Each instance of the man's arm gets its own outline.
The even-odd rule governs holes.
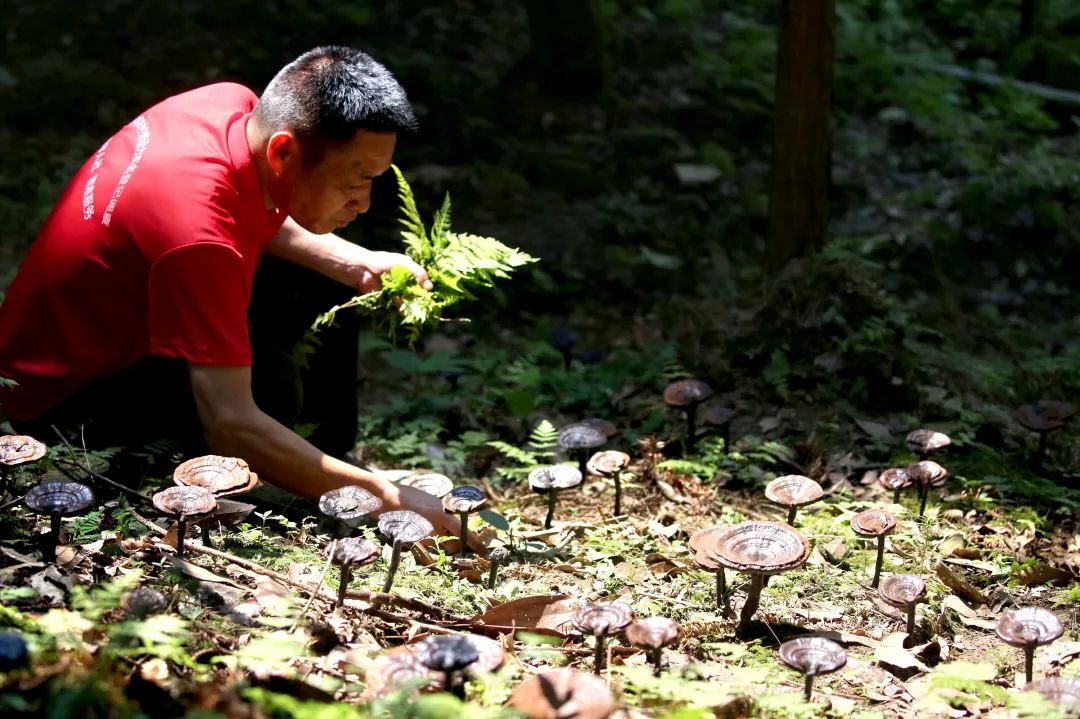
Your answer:
[[[284,489],[309,498],[317,498],[327,491],[349,484],[360,486],[383,500],[383,511],[406,509],[421,513],[438,529],[457,536],[460,526],[456,518],[443,512],[440,500],[410,487],[396,485],[326,454],[260,410],[255,404],[251,393],[250,368],[189,365],[191,382],[200,419],[209,445],[215,453],[243,458],[263,479]],[[473,548],[482,546],[478,541]]]

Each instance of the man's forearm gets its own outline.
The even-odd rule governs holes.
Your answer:
[[[272,255],[315,271],[348,286],[354,286],[355,280],[356,254],[365,250],[334,234],[316,235],[302,228],[289,218],[267,246],[267,252]]]

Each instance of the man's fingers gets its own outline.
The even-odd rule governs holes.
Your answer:
[[[433,289],[433,285],[426,270],[418,264],[414,262],[411,262],[409,268],[417,282],[422,288],[429,291]]]

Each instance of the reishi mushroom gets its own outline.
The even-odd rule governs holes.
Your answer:
[[[584,476],[587,471],[587,460],[590,450],[594,450],[607,442],[607,438],[601,431],[583,423],[576,423],[564,427],[558,434],[558,445],[573,456],[578,462],[578,470]]]
[[[715,541],[716,537],[724,532],[728,525],[716,525],[696,531],[689,539],[688,545],[695,554],[695,562],[701,567],[707,571],[713,572],[716,576],[716,607],[727,616],[730,612],[726,599],[726,579],[724,565],[717,562],[705,550],[706,545]]]
[[[1048,610],[1036,607],[1024,607],[1005,612],[998,621],[995,627],[996,634],[1004,643],[1023,649],[1025,657],[1025,676],[1028,683],[1032,681],[1034,652],[1037,647],[1052,643],[1063,634],[1064,628],[1059,618]]]
[[[487,496],[482,489],[472,486],[463,486],[455,488],[442,497],[442,505],[445,512],[452,514],[457,514],[460,522],[460,543],[459,556],[465,556],[468,548],[467,542],[468,536],[468,515],[481,509],[487,502]]]
[[[735,414],[734,408],[719,404],[712,404],[705,409],[702,420],[705,427],[714,427],[720,430],[723,443],[723,450],[724,454],[729,454],[731,424]]]
[[[234,504],[230,507],[221,503],[222,498],[248,492],[258,484],[258,475],[251,471],[246,461],[239,458],[214,455],[206,455],[190,459],[177,466],[173,473],[173,482],[178,486],[200,486],[212,492],[219,501],[218,510],[228,512],[244,505]],[[203,545],[210,546],[210,523],[213,519],[213,515],[200,522]]]
[[[154,494],[152,500],[154,507],[163,514],[176,520],[177,542],[176,548],[178,557],[183,557],[187,523],[211,514],[217,506],[217,501],[212,492],[202,487],[194,486],[187,487],[173,486]]]
[[[609,440],[613,438],[617,433],[617,428],[611,421],[598,417],[586,417],[577,423],[595,429],[605,436]]]
[[[605,638],[623,630],[634,618],[634,613],[630,606],[622,602],[601,602],[587,605],[578,610],[572,618],[572,624],[575,629],[583,633],[595,637],[595,647],[594,674],[600,674],[604,667],[605,651],[604,653]]]
[[[2,435],[0,439],[0,495],[6,492],[11,474],[15,467],[36,462],[44,457],[47,452],[47,446],[32,437],[25,435]]]
[[[772,502],[788,508],[787,523],[793,526],[797,511],[801,507],[817,501],[823,497],[824,493],[820,484],[811,478],[800,475],[786,475],[777,478],[768,483],[765,489],[765,495]]]
[[[922,601],[925,597],[927,589],[925,582],[921,578],[911,575],[891,575],[884,580],[879,589],[879,596],[887,605],[906,611],[906,630],[908,637],[904,644],[912,644],[915,628],[915,617],[916,605]]]
[[[904,468],[888,468],[880,474],[878,481],[883,487],[893,492],[893,504],[899,504],[901,490],[911,487],[913,483],[912,479]]]
[[[370,565],[378,559],[381,551],[380,545],[365,538],[340,538],[331,542],[326,549],[332,563],[340,566],[340,583],[335,608],[343,606],[353,567]]]
[[[442,673],[444,690],[453,694],[459,698],[464,700],[464,681],[456,681],[461,673],[480,658],[476,645],[465,636],[457,635],[432,635],[417,644],[413,650],[419,663],[430,670]]]
[[[879,584],[883,561],[886,535],[892,533],[896,526],[896,518],[889,512],[879,509],[871,509],[853,515],[850,519],[852,530],[857,534],[864,537],[877,538],[877,553],[873,578],[871,586],[877,588]]]
[[[928,497],[931,489],[943,486],[949,474],[947,470],[938,463],[928,460],[924,460],[906,467],[906,472],[918,489],[920,500],[919,517],[924,516]]]
[[[813,678],[819,675],[833,672],[843,667],[847,661],[847,651],[836,642],[823,637],[801,637],[784,642],[779,649],[779,658],[787,666],[805,675],[804,697],[807,702],[811,701]]]
[[[928,429],[920,428],[909,433],[906,438],[906,444],[910,451],[918,455],[924,461],[931,453],[951,445],[951,439],[943,433]]]
[[[556,495],[558,491],[579,485],[582,480],[582,474],[577,468],[567,465],[552,465],[535,468],[528,476],[528,482],[534,492],[548,495],[547,513],[544,525],[545,529],[549,529],[552,523],[556,505]]]
[[[683,379],[668,384],[665,388],[663,394],[663,400],[668,406],[683,410],[687,420],[686,449],[688,453],[694,450],[696,427],[696,414],[698,406],[714,394],[713,389],[705,382],[695,379]]]
[[[677,641],[681,632],[679,624],[667,617],[656,616],[633,621],[625,630],[626,638],[630,643],[643,649],[649,654],[654,667],[654,676],[660,676],[661,670],[663,648]]]
[[[567,668],[558,668],[535,675],[524,681],[515,688],[509,700],[510,706],[521,712],[529,719],[605,719],[615,710],[615,703],[606,681],[594,675]]]
[[[1067,712],[1080,713],[1080,679],[1057,676],[1042,679],[1027,686],[1025,690],[1038,692],[1051,701],[1059,705]]]
[[[424,517],[414,512],[407,510],[397,510],[383,513],[378,519],[378,530],[392,542],[392,553],[382,593],[390,593],[400,560],[402,549],[419,541],[430,535],[433,530],[432,524]]]
[[[350,485],[345,486],[329,491],[321,495],[319,501],[319,511],[336,524],[334,536],[346,536],[351,530],[356,528],[364,518],[380,509],[383,504],[382,500],[370,492],[358,486]]]
[[[86,485],[76,482],[42,482],[29,491],[23,501],[28,509],[39,515],[48,515],[50,519],[50,530],[43,548],[43,559],[48,562],[55,561],[57,547],[60,540],[61,521],[63,517],[81,514],[94,504],[94,496],[92,490]]]
[[[588,460],[587,469],[594,475],[613,478],[615,487],[614,510],[614,516],[622,516],[621,501],[621,473],[628,465],[630,461],[629,455],[623,452],[609,450],[596,453]]]
[[[442,474],[433,472],[428,472],[411,475],[401,479],[400,484],[414,488],[437,498],[441,498],[450,492],[453,488],[453,481],[448,477]]]
[[[1075,413],[1074,407],[1070,403],[1062,401],[1041,400],[1035,403],[1023,405],[1017,409],[1015,416],[1018,422],[1027,429],[1039,434],[1039,443],[1035,461],[1035,468],[1041,467],[1047,453],[1048,437],[1050,432],[1063,426]]]
[[[510,554],[508,550],[504,547],[496,547],[490,551],[487,557],[489,564],[488,589],[493,590],[496,585],[497,574],[499,566],[509,558]]]

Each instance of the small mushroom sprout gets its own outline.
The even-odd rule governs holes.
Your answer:
[[[510,554],[508,550],[504,547],[496,547],[490,551],[487,558],[489,563],[488,590],[494,590],[496,585],[498,568],[509,558]]]
[[[403,549],[423,539],[431,534],[433,530],[432,524],[424,517],[414,512],[407,510],[384,512],[378,519],[378,530],[392,542],[392,553],[383,590],[384,593],[390,593]]]
[[[593,427],[583,423],[576,423],[564,427],[558,434],[558,445],[573,456],[578,463],[578,470],[584,476],[587,471],[587,459],[591,450],[598,448],[607,442],[607,438],[604,433]]]
[[[931,453],[951,445],[951,439],[943,433],[928,429],[920,428],[909,433],[906,438],[906,444],[910,451],[918,455],[924,461]]]
[[[916,605],[924,599],[927,591],[926,583],[920,578],[910,575],[891,575],[884,580],[879,589],[879,595],[886,604],[906,612],[906,630],[908,637],[904,644],[912,644],[915,631],[915,617]]]
[[[707,383],[696,379],[685,379],[670,383],[664,388],[663,399],[668,406],[682,410],[686,414],[687,427],[685,447],[687,452],[693,452],[696,438],[696,417],[698,405],[713,396],[714,391]]]
[[[803,674],[805,678],[804,689],[804,698],[808,703],[812,697],[812,688],[814,677],[836,671],[847,663],[847,654],[843,647],[832,640],[821,637],[801,637],[782,643],[779,649],[779,658],[787,666]]]
[[[1025,676],[1028,683],[1032,682],[1034,652],[1037,647],[1052,643],[1063,634],[1064,628],[1059,618],[1054,614],[1046,609],[1034,607],[1025,607],[1005,612],[994,627],[997,635],[1004,643],[1023,649],[1025,657]]]
[[[633,621],[625,630],[627,640],[632,644],[646,651],[650,657],[654,668],[654,676],[660,676],[661,672],[663,648],[677,641],[681,633],[680,626],[674,621],[666,617],[651,617]]]
[[[901,491],[912,486],[913,480],[905,468],[888,468],[881,473],[878,479],[879,483],[885,488],[893,492],[893,504],[899,504]]]
[[[340,566],[340,583],[335,608],[343,606],[353,567],[365,566],[373,563],[378,559],[381,549],[380,545],[364,538],[340,538],[332,541],[326,550],[332,563]]]
[[[365,517],[381,509],[383,501],[360,486],[347,485],[337,489],[331,490],[320,496],[319,503],[319,511],[336,524],[335,536],[346,536],[351,530],[356,528]]]
[[[824,494],[821,485],[811,478],[800,475],[786,475],[777,478],[768,483],[765,489],[765,495],[772,502],[788,509],[787,524],[794,526],[797,510],[801,507],[820,500]]]
[[[585,605],[572,617],[572,625],[578,631],[595,637],[595,647],[594,674],[600,674],[604,667],[606,637],[616,634],[624,629],[634,618],[634,613],[630,606],[622,602],[606,602]]]
[[[168,604],[168,600],[163,593],[150,587],[138,587],[123,597],[122,606],[130,616],[136,619],[142,619],[148,616],[164,611]]]
[[[750,575],[751,582],[747,597],[740,613],[739,629],[743,631],[748,626],[758,607],[765,576],[801,567],[809,557],[809,543],[801,533],[787,524],[768,521],[748,521],[725,527],[722,531],[710,536],[703,546],[703,553],[718,564]]]
[[[36,514],[50,516],[50,530],[43,548],[43,559],[48,562],[55,561],[56,549],[60,541],[61,521],[63,517],[79,515],[88,510],[94,504],[94,495],[89,487],[81,483],[56,481],[42,483],[34,487],[24,498],[25,506]]]
[[[443,685],[445,690],[464,700],[464,682],[460,674],[480,658],[477,647],[468,637],[460,635],[433,635],[415,645],[414,651],[417,661],[430,670],[442,673],[444,677]]]
[[[877,588],[879,584],[883,562],[886,535],[892,533],[896,526],[896,518],[889,512],[879,509],[870,509],[853,515],[850,519],[851,528],[857,535],[877,539],[877,553],[871,586]]]
[[[529,484],[533,491],[542,494],[547,494],[547,511],[544,526],[547,530],[551,527],[556,506],[556,496],[558,491],[571,488],[580,484],[582,480],[582,474],[577,468],[567,465],[551,465],[535,468],[528,476]]]
[[[1074,415],[1075,409],[1070,403],[1062,401],[1042,400],[1035,403],[1023,405],[1017,409],[1015,416],[1018,422],[1025,428],[1039,434],[1039,443],[1037,452],[1034,462],[1036,468],[1041,467],[1047,453],[1049,433],[1064,426],[1067,421]]]
[[[217,501],[212,492],[202,487],[194,486],[187,487],[173,486],[154,494],[152,500],[154,507],[163,514],[176,520],[176,548],[178,557],[183,557],[187,523],[211,514],[217,508]]]
[[[32,437],[25,435],[2,435],[0,439],[0,495],[6,492],[11,474],[15,467],[36,462],[44,457],[47,452],[47,446]]]
[[[433,472],[426,472],[411,475],[404,478],[400,481],[400,484],[411,487],[437,498],[441,498],[453,490],[453,481],[448,477],[442,474]]]
[[[615,491],[614,504],[614,516],[622,516],[622,502],[621,473],[629,465],[630,457],[626,453],[612,450],[595,453],[587,462],[587,468],[592,475],[613,478]]]
[[[510,706],[524,714],[529,719],[606,719],[615,710],[615,703],[607,682],[596,676],[567,668],[559,668],[535,675],[524,681],[515,688],[509,700]]]
[[[938,463],[928,460],[923,460],[907,467],[906,472],[918,489],[920,500],[919,517],[924,516],[928,497],[931,489],[943,486],[949,474],[947,470]]]
[[[487,502],[487,496],[482,489],[472,486],[462,486],[454,489],[442,497],[442,505],[445,512],[458,515],[460,522],[460,541],[459,556],[465,556],[468,548],[468,515],[481,509]]]

